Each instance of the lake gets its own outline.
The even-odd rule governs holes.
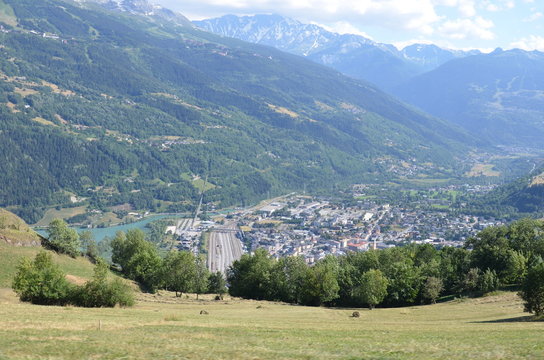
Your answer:
[[[109,227],[101,228],[73,228],[80,232],[87,230],[93,234],[95,240],[98,242],[107,237],[113,238],[117,231],[121,231],[126,232],[131,229],[140,229],[144,231],[147,231],[146,225],[151,222],[157,220],[169,217],[175,218],[176,217],[182,217],[182,214],[178,215],[172,215],[154,215],[148,216],[141,220],[128,224],[118,225]],[[38,233],[43,236],[47,236],[47,231],[44,229],[33,229]]]

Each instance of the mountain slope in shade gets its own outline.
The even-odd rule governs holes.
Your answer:
[[[544,146],[542,140],[544,132],[544,53],[536,51],[528,52],[521,50],[502,51],[498,49],[492,53],[477,55],[451,61],[432,71],[413,78],[395,89],[394,93],[402,99],[430,113],[462,126],[473,133],[495,144],[510,145],[526,145],[540,148]]]
[[[239,17],[232,15],[227,15],[222,17],[193,22],[199,27],[225,37],[233,37],[246,41],[274,47],[297,55],[306,56],[314,61],[331,67],[349,76],[369,81],[385,89],[390,89],[394,86],[416,75],[440,65],[454,58],[471,55],[472,52],[453,51],[442,49],[432,45],[414,45],[399,51],[392,45],[377,43],[360,35],[339,34],[328,31],[321,27],[313,24],[304,24],[298,21],[277,15],[260,15]]]

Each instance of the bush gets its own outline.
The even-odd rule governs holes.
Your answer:
[[[422,294],[424,299],[430,301],[434,305],[440,294],[443,290],[443,283],[440,278],[432,277],[428,277],[425,282],[423,286],[423,294]]]
[[[544,315],[544,263],[540,263],[529,269],[529,270],[522,284],[522,289],[519,294],[524,301],[525,312],[533,313],[537,316],[541,316]]]
[[[65,279],[65,275],[57,265],[53,263],[51,254],[42,251],[38,253],[33,261],[25,258],[18,267],[16,275],[14,279],[12,287],[22,301],[30,302],[34,304],[49,305],[65,305],[70,303],[76,288]]]
[[[78,295],[75,300],[75,305],[85,307],[113,307],[118,304],[123,307],[134,305],[134,296],[129,286],[120,279],[116,279],[113,281],[108,281],[107,277],[108,273],[108,265],[101,259],[99,259],[94,270],[94,275],[92,280],[88,282],[83,286],[79,288]]]
[[[43,305],[71,305],[86,307],[113,307],[118,304],[124,307],[134,305],[134,296],[130,287],[120,279],[107,281],[108,269],[107,265],[102,259],[98,260],[94,272],[93,279],[82,286],[71,285],[66,279],[65,275],[57,265],[53,263],[51,254],[41,251],[32,262],[26,258],[20,264],[13,282],[13,288],[22,301]]]
[[[498,289],[500,284],[499,278],[494,270],[488,269],[480,276],[478,284],[478,290],[479,290],[484,293],[488,293],[494,291]]]

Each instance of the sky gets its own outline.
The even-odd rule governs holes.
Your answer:
[[[505,49],[515,48],[544,51],[544,0],[341,0],[206,0],[150,0],[167,8],[178,11],[193,21],[225,15],[279,14],[307,23],[315,23],[335,32],[359,34],[378,42],[393,44],[400,48],[413,43],[432,43],[452,49],[479,49],[485,51],[491,51],[498,47]]]

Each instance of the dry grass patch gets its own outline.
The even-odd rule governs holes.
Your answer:
[[[530,184],[530,186],[540,185],[544,184],[544,173],[538,175],[533,178]]]
[[[465,174],[466,176],[471,177],[478,177],[482,176],[493,177],[497,177],[501,175],[500,171],[494,170],[494,165],[492,164],[475,164],[470,171]]]
[[[6,104],[6,105],[10,110],[12,113],[18,113],[21,111],[16,108],[16,104],[14,104],[10,102],[9,102],[7,103]]]
[[[284,107],[277,106],[270,104],[268,104],[268,107],[278,113],[287,115],[292,118],[298,118],[299,116],[297,113],[290,110]]]
[[[52,91],[54,93],[59,94],[65,96],[73,96],[77,94],[73,92],[74,91],[59,88],[56,84],[51,83],[44,80],[42,80],[41,83],[41,85],[49,87]],[[60,58],[59,58],[59,59],[63,60]]]
[[[43,125],[50,126],[52,126],[57,127],[58,125],[52,122],[41,117],[36,117],[32,119],[32,120]]]
[[[35,90],[30,88],[22,88],[16,87],[14,91],[15,93],[19,94],[23,97],[25,97],[29,95],[33,95],[38,94],[38,91]]]

